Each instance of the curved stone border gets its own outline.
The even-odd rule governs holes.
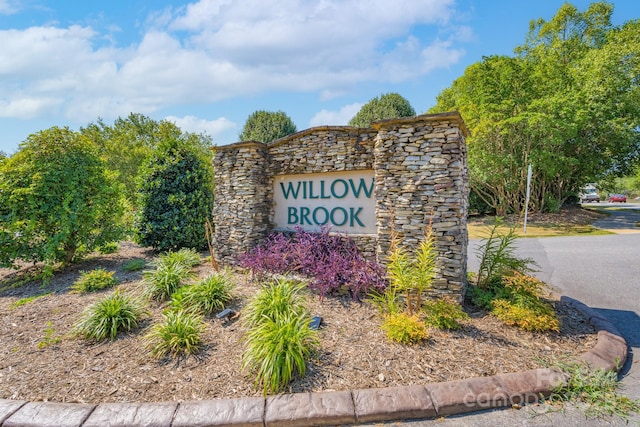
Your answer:
[[[275,427],[339,425],[438,417],[539,401],[540,396],[549,396],[555,388],[567,381],[561,372],[546,368],[492,376],[466,379],[425,385],[345,391],[288,394],[265,397],[180,402],[77,404],[0,400],[0,426],[5,427],[45,427],[162,426],[171,427],[202,426],[246,426]],[[579,301],[563,296],[562,300],[571,304],[584,314],[597,331],[597,344],[589,351],[579,356],[578,361],[596,369],[619,370],[627,359],[627,344],[618,330],[609,320]]]

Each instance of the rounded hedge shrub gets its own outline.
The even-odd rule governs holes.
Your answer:
[[[136,239],[138,243],[163,251],[176,250],[182,248],[206,249],[205,228],[206,218],[211,214],[213,203],[213,173],[210,154],[196,137],[168,138],[160,144],[141,174],[138,190],[139,204],[136,216]]]

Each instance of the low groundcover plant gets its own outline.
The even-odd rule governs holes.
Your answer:
[[[114,271],[107,271],[101,267],[87,272],[81,272],[81,275],[71,288],[78,292],[90,292],[115,286],[118,282],[114,275]]]
[[[360,253],[355,243],[346,236],[332,233],[326,227],[318,232],[312,232],[297,228],[295,234],[276,233],[269,236],[265,241],[240,257],[240,265],[251,270],[253,274],[272,273],[285,274],[290,273],[307,277],[312,280],[310,287],[323,296],[337,291],[344,286],[348,289],[354,300],[374,289],[383,290],[386,286],[383,268],[375,262],[366,260]]]

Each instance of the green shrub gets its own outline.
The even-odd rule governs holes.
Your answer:
[[[181,256],[175,256],[172,254],[167,254],[152,263],[155,268],[151,270],[144,271],[142,281],[145,288],[144,294],[151,299],[158,301],[164,301],[168,299],[182,286],[195,277],[190,264],[184,261]]]
[[[195,135],[178,137],[169,137],[159,144],[150,160],[141,173],[139,183],[139,206],[135,216],[136,241],[145,246],[150,246],[160,251],[176,250],[182,248],[206,249],[205,224],[212,211],[213,203],[213,175],[210,152]]]
[[[139,271],[143,269],[146,265],[146,261],[143,259],[133,259],[128,261],[120,268],[124,271],[129,272]]]
[[[488,286],[484,289],[474,286],[469,289],[470,299],[477,306],[486,309],[509,325],[516,326],[524,330],[541,332],[548,331],[559,331],[560,323],[554,310],[541,296],[545,283],[536,278],[518,273],[515,273],[511,276],[500,279],[494,278]]]
[[[101,267],[87,272],[81,272],[81,275],[71,287],[75,291],[82,293],[96,291],[115,286],[118,282],[114,275],[115,271],[107,271]]]
[[[147,347],[153,357],[160,358],[168,355],[177,356],[194,354],[198,352],[202,344],[202,336],[206,329],[206,326],[201,315],[196,313],[179,310],[168,310],[163,315],[163,322],[154,326],[150,332],[144,338]]]
[[[382,328],[385,332],[388,339],[403,344],[415,344],[429,337],[428,334],[425,323],[415,314],[400,313],[394,313],[385,317]]]
[[[373,98],[363,105],[357,113],[349,122],[349,126],[366,127],[370,127],[372,122],[384,119],[390,119],[402,117],[408,117],[415,116],[416,112],[407,99],[396,93],[387,93]]]
[[[181,309],[187,311],[194,311],[206,315],[210,314],[215,310],[222,310],[231,299],[233,287],[229,275],[222,273],[215,273],[203,279],[195,284],[181,287],[171,296],[171,305],[173,309]]]
[[[507,325],[516,326],[521,329],[534,332],[559,331],[560,325],[558,318],[550,307],[541,302],[536,305],[519,306],[507,300],[501,299],[493,300],[493,305],[492,314],[504,321]]]
[[[73,261],[79,248],[83,247],[90,251],[122,237],[125,230],[123,224],[124,201],[120,186],[116,181],[114,174],[107,170],[94,144],[82,135],[67,128],[52,128],[32,134],[21,144],[18,152],[0,163],[0,214],[2,218],[0,230],[0,266],[12,266],[17,259],[27,262],[43,262],[48,265],[46,271],[51,272],[51,266],[58,262],[69,263]]]
[[[264,321],[250,329],[247,335],[247,346],[243,356],[243,369],[254,372],[256,376],[255,383],[257,387],[261,386],[264,394],[280,392],[292,380],[295,374],[304,377],[306,370],[306,360],[318,345],[317,331],[309,329],[310,318],[306,312],[292,310],[288,312],[280,312],[272,318],[265,316]]]
[[[282,279],[263,287],[245,308],[243,319],[248,328],[246,339],[246,346],[242,359],[243,369],[256,374],[255,384],[262,387],[264,394],[278,392],[288,384],[296,373],[302,377],[306,371],[306,359],[317,346],[317,331],[309,328],[311,319],[304,303],[303,290],[307,288],[303,284],[287,279]]]
[[[116,290],[112,295],[101,299],[84,310],[78,322],[75,323],[72,329],[72,333],[91,341],[101,341],[107,339],[114,340],[120,331],[130,331],[138,327],[138,322],[147,312],[143,304],[140,300],[135,300],[126,295],[121,294]]]
[[[288,115],[282,111],[273,112],[263,110],[259,110],[252,113],[247,119],[239,138],[240,141],[258,141],[268,143],[296,132],[296,126]]]
[[[460,304],[445,298],[440,299],[425,301],[422,308],[425,315],[425,323],[436,328],[446,330],[456,330],[461,328],[462,326],[459,321],[468,319],[469,318],[468,314],[464,312]]]

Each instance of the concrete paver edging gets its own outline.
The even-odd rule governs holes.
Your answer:
[[[181,402],[80,404],[18,401],[0,399],[0,427],[64,427],[123,426],[175,427],[244,426],[277,427],[343,425],[411,419],[433,418],[538,401],[541,396],[548,396],[558,386],[567,382],[562,372],[547,368],[542,368],[520,372],[422,385],[346,391],[311,392],[260,397]],[[579,301],[563,296],[562,300],[570,303],[587,316],[598,333],[597,344],[589,351],[579,356],[578,361],[594,369],[619,370],[625,363],[627,356],[627,344],[618,330],[610,321]]]

